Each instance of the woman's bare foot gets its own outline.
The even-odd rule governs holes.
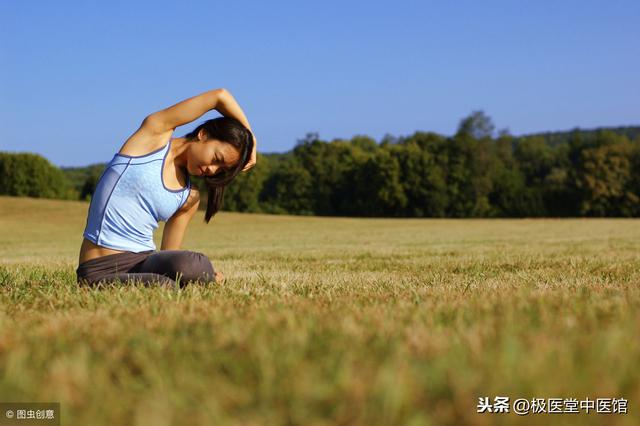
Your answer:
[[[216,283],[220,284],[224,282],[225,279],[223,273],[218,271],[219,272],[215,272],[215,279]]]

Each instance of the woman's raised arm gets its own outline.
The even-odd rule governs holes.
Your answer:
[[[246,171],[256,164],[257,140],[245,115],[240,106],[230,92],[223,88],[208,91],[180,102],[165,109],[153,113],[146,117],[142,125],[156,133],[162,133],[193,121],[200,117],[210,110],[215,109],[224,116],[234,118],[251,131],[253,138],[253,149],[250,155],[250,159],[242,171]]]
[[[162,133],[182,125],[187,124],[197,119],[212,109],[217,109],[220,105],[222,95],[227,92],[225,88],[221,88],[211,90],[189,98],[167,108],[151,114],[145,118],[145,124],[154,129],[157,133]]]

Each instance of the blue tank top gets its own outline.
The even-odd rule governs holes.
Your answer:
[[[90,203],[86,226],[83,236],[97,245],[117,250],[139,252],[157,249],[153,239],[153,232],[158,226],[158,221],[167,221],[187,200],[191,184],[189,176],[186,189],[173,190],[166,187],[162,179],[162,171],[173,137],[164,147],[142,156],[132,156],[116,153],[113,158],[107,165],[98,182]]]

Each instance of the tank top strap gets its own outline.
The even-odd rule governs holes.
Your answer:
[[[170,146],[171,142],[173,138],[171,138],[168,143],[163,146],[143,155],[135,156],[125,154],[117,153],[115,155],[129,160],[130,164],[145,163],[156,160],[163,160]]]

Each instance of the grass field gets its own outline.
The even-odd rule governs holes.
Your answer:
[[[61,402],[62,425],[335,424],[389,425],[498,424],[640,425],[640,221],[619,219],[485,220],[324,218],[221,213],[207,226],[200,211],[189,228],[183,248],[205,253],[228,280],[222,285],[190,286],[178,292],[136,287],[90,290],[77,288],[74,275],[89,203],[0,196],[0,401]],[[476,413],[479,396],[519,398],[623,398],[628,400],[627,414],[552,414]],[[159,248],[162,223],[155,236]]]

